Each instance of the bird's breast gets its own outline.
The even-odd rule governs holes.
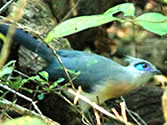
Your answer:
[[[111,98],[114,98],[125,95],[126,94],[132,90],[136,88],[136,86],[130,83],[126,83],[122,82],[114,83],[111,81],[109,81],[107,82],[102,85],[96,86],[95,91],[93,94],[94,96],[98,96],[100,103],[102,103],[107,100]]]
[[[117,83],[113,83],[112,81],[109,81],[101,85],[97,85],[94,87],[94,91],[90,92],[92,93],[82,92],[81,94],[83,95],[93,102],[96,102],[97,104],[101,104],[107,100],[113,98],[114,98],[125,95],[126,94],[132,90],[136,88],[137,87],[129,83],[125,83],[121,82]],[[87,110],[88,110],[90,106],[85,103],[82,100],[80,103],[81,108],[86,111]]]

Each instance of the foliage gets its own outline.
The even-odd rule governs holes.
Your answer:
[[[167,32],[167,17],[159,13],[146,13],[137,17],[135,17],[135,8],[133,4],[131,3],[126,3],[115,6],[109,9],[103,14],[86,16],[82,16],[66,20],[58,25],[51,31],[49,33],[46,39],[45,38],[45,42],[50,42],[52,39],[62,37],[73,34],[78,32],[89,28],[94,27],[114,21],[120,21],[121,23],[129,21],[132,22],[137,25],[141,26],[145,29],[151,32],[155,33],[159,35],[165,35]],[[128,16],[128,18],[126,19],[116,17],[113,15],[120,12],[123,12],[124,16],[123,14],[124,17]]]
[[[24,84],[29,82],[31,81],[35,81],[39,82],[42,86],[42,90],[46,91],[47,92],[51,91],[54,88],[60,83],[64,81],[65,80],[64,78],[60,78],[56,81],[53,84],[49,85],[49,76],[47,72],[45,71],[43,71],[39,72],[39,75],[32,76],[30,77],[24,78],[20,76],[12,76],[12,74],[14,70],[14,66],[16,62],[17,61],[11,61],[9,62],[0,70],[0,74],[1,84],[6,85],[11,88],[16,89],[22,89],[30,93],[34,92],[33,91],[32,89],[24,88],[23,86]],[[39,98],[41,99],[42,94],[41,96],[40,94]]]
[[[0,78],[4,77],[4,76],[12,73],[14,69],[14,65],[16,61],[11,61],[7,63],[0,71]]]
[[[6,38],[1,32],[0,35],[0,40],[1,38],[3,42],[4,42]]]
[[[129,3],[124,3],[126,4],[121,4],[111,8],[102,14],[97,15],[85,16],[78,17],[67,20],[62,23],[58,25],[50,32],[45,40],[46,42],[50,42],[51,40],[55,38],[62,37],[75,33],[79,32],[86,29],[94,27],[114,21],[118,21],[122,23],[127,22],[127,21],[142,27],[147,30],[154,33],[161,35],[163,35],[167,33],[167,20],[166,22],[167,17],[159,13],[145,13],[137,17],[135,17],[135,8],[133,4]],[[34,91],[23,87],[24,84],[31,81],[39,81],[42,86],[42,90],[38,96],[37,96],[40,101],[44,98],[44,91],[48,92],[57,87],[59,83],[63,82],[65,80],[64,78],[60,78],[52,84],[50,86],[49,81],[49,76],[47,72],[43,71],[38,74],[40,75],[32,76],[27,78],[17,77],[12,77],[11,75],[14,70],[14,67],[15,61],[12,61],[8,63],[0,70],[0,79],[3,79],[1,83],[6,85],[6,82],[9,87],[16,89],[20,89],[20,88],[32,93]],[[27,117],[21,117],[23,118],[15,119],[14,120],[4,123],[3,124],[3,125],[14,124],[33,124],[38,124],[43,125],[44,123],[40,120],[35,118]],[[72,71],[73,70],[68,70],[68,72],[76,77],[80,74],[80,71],[76,72]],[[123,14],[123,18],[117,17],[116,18],[114,14],[115,14],[122,12]],[[92,64],[96,63],[96,60],[94,60],[89,63],[85,66],[89,66]],[[4,81],[4,77],[8,76],[9,74],[10,78]],[[5,37],[0,34],[0,38],[4,41]]]
[[[163,14],[157,13],[146,13],[140,16],[135,19],[136,23],[140,24],[142,27],[151,32],[161,35],[165,35],[167,32],[167,17],[162,15]]]
[[[167,0],[161,0],[166,3],[167,3]]]
[[[11,120],[10,120],[6,122],[2,123],[2,125],[20,125],[18,124],[25,125],[46,125],[43,121],[37,118],[34,118],[29,116],[25,116],[25,117],[18,118]]]

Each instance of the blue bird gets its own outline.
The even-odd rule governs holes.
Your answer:
[[[125,66],[105,57],[95,54],[90,54],[90,53],[72,50],[57,50],[56,52],[60,57],[64,65],[70,73],[71,77],[75,77],[73,81],[75,87],[81,86],[83,91],[82,90],[82,94],[91,100],[91,101],[96,102],[98,96],[100,104],[109,99],[121,96],[126,94],[132,90],[146,83],[155,75],[162,74],[154,65],[147,61],[142,59],[136,58],[130,56],[126,56],[124,61],[129,63]],[[61,77],[67,79],[65,72],[50,48],[44,43],[37,40],[26,33],[20,29],[16,29],[16,30],[13,36],[13,41],[15,41],[37,54],[41,57],[47,61],[47,67],[43,70],[46,70],[49,74],[50,80],[54,81],[55,80]],[[4,24],[0,24],[0,32],[6,35],[9,28],[9,25]],[[90,107],[83,102],[81,103],[81,108],[86,111]],[[79,76],[75,76],[75,72],[80,74],[77,75]]]

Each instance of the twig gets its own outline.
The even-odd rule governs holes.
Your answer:
[[[110,117],[120,121],[126,124],[127,125],[128,124],[132,124],[128,122],[125,123],[125,122],[122,118],[120,119],[106,110],[103,108],[99,106],[95,103],[90,101],[89,99],[82,95],[78,95],[78,93],[77,93],[73,90],[72,89],[68,89],[68,92],[75,96],[79,96],[77,97],[82,100],[93,107],[94,108],[104,114]]]
[[[12,42],[10,41],[12,41],[12,37],[15,31],[15,23],[19,20],[20,20],[23,14],[22,10],[23,10],[26,4],[26,0],[20,0],[18,5],[19,5],[15,12],[14,13],[12,17],[13,22],[9,28],[5,41],[4,42],[3,40],[4,44],[1,51],[0,56],[0,68],[2,68],[2,67],[6,62],[9,54],[9,50]]]
[[[69,81],[69,82],[74,90],[76,90],[71,78],[68,72],[61,59],[55,50],[48,44],[47,44],[50,49],[51,49],[58,60],[64,71]]]
[[[67,19],[74,10],[78,5],[79,4],[81,0],[78,0],[76,4],[74,4],[74,1],[70,0],[70,1],[72,8],[65,16],[60,22],[62,22]]]
[[[51,119],[48,118],[48,117],[38,114],[35,112],[22,107],[9,101],[5,99],[1,99],[0,102],[0,107],[2,108],[6,108],[10,110],[13,110],[17,112],[22,115],[28,115],[36,117],[42,119],[44,122],[55,125],[60,125],[60,124],[56,122]]]
[[[58,60],[61,66],[62,66],[65,73],[68,79],[70,84],[71,84],[72,88],[75,89],[75,87],[69,74],[63,63],[61,59],[55,50],[48,44],[47,44],[50,49],[51,49]],[[17,24],[19,26],[22,28],[21,25]],[[7,19],[3,17],[2,17],[0,18]],[[12,20],[11,22],[13,22]],[[38,34],[39,34],[39,33],[38,32]]]
[[[126,106],[125,102],[122,102],[120,103],[121,107],[121,113],[122,117],[126,124],[128,122],[126,112]]]
[[[117,118],[118,119],[121,121],[123,121],[123,119],[119,114],[115,108],[112,108],[112,111]]]
[[[14,90],[5,85],[0,84],[0,88],[1,87],[11,92],[24,99],[32,103],[32,104],[39,114],[43,114],[42,113],[39,109],[36,104],[36,102],[34,102],[31,98],[27,97],[24,95],[18,92],[17,92]]]
[[[96,116],[97,125],[101,125],[100,116],[98,113],[99,112],[95,109],[92,110],[94,110],[95,118]]]
[[[0,14],[6,10],[11,3],[15,1],[16,0],[11,0],[7,2],[6,2],[4,6],[0,8]]]
[[[16,73],[17,73],[22,76],[26,78],[29,78],[29,76],[23,73],[18,70],[14,69],[13,71]]]
[[[80,87],[79,85],[78,90],[76,93],[76,97],[75,95],[74,102],[72,102],[76,105],[79,99],[78,94],[79,96],[82,90],[81,85]]]
[[[162,105],[164,118],[166,123],[167,123],[167,87],[166,87],[163,94],[162,99]]]
[[[8,33],[6,38],[5,39],[4,44],[1,51],[0,58],[0,70],[6,62],[7,59],[9,54],[9,51],[11,44],[12,35],[14,34],[14,29],[15,31],[14,26],[11,26]]]
[[[141,121],[143,125],[147,125],[147,123],[136,113],[128,109],[126,105],[126,110],[127,112],[131,117],[137,124],[137,125],[141,125],[141,123],[132,115],[134,115]],[[122,99],[125,103],[125,99],[121,96],[121,101]]]

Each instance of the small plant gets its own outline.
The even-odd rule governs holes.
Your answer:
[[[161,36],[166,34],[167,32],[167,17],[159,13],[145,13],[137,17],[135,15],[135,8],[133,4],[131,3],[126,3],[115,6],[109,9],[105,12],[103,14],[87,16],[82,16],[74,18],[69,19],[59,24],[51,31],[50,32],[45,40],[45,42],[50,42],[52,39],[67,36],[76,33],[89,28],[96,27],[100,25],[108,23],[114,21],[118,21],[122,23],[126,22],[130,22],[137,25],[142,27],[147,30],[156,34],[161,35]],[[121,12],[124,14],[122,18],[115,17],[114,14],[118,13]]]

